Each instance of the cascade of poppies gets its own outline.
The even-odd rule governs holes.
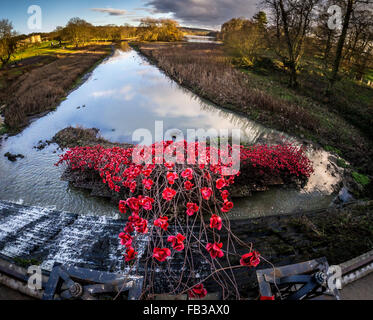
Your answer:
[[[149,147],[151,157],[146,163],[140,164],[133,162],[134,148],[122,149],[124,148],[82,147],[72,148],[63,155],[57,164],[66,163],[73,170],[90,170],[98,173],[100,178],[110,189],[124,197],[119,203],[119,211],[128,218],[123,231],[119,234],[120,242],[125,247],[124,256],[125,262],[131,264],[136,258],[138,253],[135,247],[135,238],[142,234],[167,235],[166,242],[155,242],[150,252],[154,263],[164,264],[166,260],[171,259],[178,254],[188,254],[188,247],[196,237],[190,233],[186,234],[169,232],[170,218],[184,216],[187,225],[191,219],[195,224],[196,219],[203,220],[206,216],[210,218],[209,224],[203,224],[207,234],[213,234],[212,240],[208,237],[194,240],[205,252],[212,262],[212,266],[220,265],[219,260],[231,253],[229,248],[225,248],[220,239],[219,232],[226,227],[225,222],[234,206],[229,190],[241,172],[226,176],[222,174],[223,165],[220,159],[217,163],[212,164],[210,160],[215,153],[223,157],[222,151],[205,146],[204,161],[184,162],[188,157],[186,151],[192,150],[197,158],[199,154],[201,145],[197,143],[188,143],[184,141],[175,143],[171,142],[160,142]],[[308,178],[312,172],[312,165],[301,148],[289,144],[272,146],[255,146],[248,148],[240,146],[240,163],[253,169],[269,173]],[[240,267],[256,267],[260,262],[260,253],[251,249],[240,257]],[[188,293],[190,298],[202,298],[208,293],[201,282],[191,286],[187,282],[182,288],[189,288]],[[161,160],[155,150],[163,149],[163,154]],[[167,156],[175,156],[176,162],[169,162]],[[176,153],[181,145],[186,152]],[[228,147],[228,156],[232,156],[232,147]]]

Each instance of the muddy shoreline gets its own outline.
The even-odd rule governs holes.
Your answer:
[[[96,128],[86,128],[88,129],[77,127],[68,127],[58,132],[50,142],[54,142],[63,150],[67,148],[70,148],[82,146],[95,146],[100,145],[105,148],[112,148],[114,147],[129,148],[134,146],[131,144],[125,143],[111,142],[103,138],[99,134],[100,130]]]

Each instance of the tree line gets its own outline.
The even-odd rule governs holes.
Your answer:
[[[234,18],[222,25],[220,36],[228,49],[241,58],[243,62],[250,65],[266,52],[273,52],[289,71],[289,86],[298,87],[298,75],[303,60],[311,58],[319,60],[323,67],[323,72],[329,81],[329,90],[333,87],[336,81],[340,79],[342,74],[346,75],[357,80],[362,80],[368,72],[372,72],[373,66],[373,8],[371,0],[268,0],[263,0],[262,5],[266,10],[258,13],[252,19]],[[337,15],[339,7],[341,15]]]
[[[136,39],[142,41],[163,41],[167,42],[183,40],[184,34],[179,25],[176,21],[169,19],[159,19],[145,18],[141,20],[139,26],[135,27],[127,24],[122,26],[111,25],[101,26],[95,26],[82,19],[76,17],[69,20],[65,27],[58,27],[51,33],[43,35],[53,41],[57,41],[61,46],[63,42],[71,43],[76,47],[80,47],[92,41],[118,41],[130,39]],[[7,64],[17,48],[17,43],[27,36],[19,36],[14,30],[12,23],[7,18],[0,21],[0,59],[2,67]]]
[[[134,38],[144,41],[175,41],[182,40],[183,36],[183,32],[179,29],[179,25],[176,21],[169,19],[156,19],[148,18],[142,19],[140,24],[137,28],[129,25],[117,26],[113,25],[101,26],[94,26],[82,19],[78,18],[72,18],[64,28],[58,27],[54,32],[54,38],[63,41],[68,41],[78,46],[91,41],[103,40],[114,41],[124,40]]]

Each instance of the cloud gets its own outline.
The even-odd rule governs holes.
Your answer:
[[[132,10],[137,11],[146,12],[150,14],[156,14],[157,12],[157,10],[153,8],[150,8],[142,7],[140,8],[135,8]]]
[[[218,26],[234,17],[252,17],[258,9],[257,6],[260,1],[256,0],[151,0],[146,3],[146,5],[152,7],[159,13],[172,13],[174,18],[180,20],[184,23],[188,23],[206,26]]]
[[[122,16],[127,14],[128,12],[125,10],[109,8],[93,8],[90,10],[98,12],[107,13],[112,16]]]
[[[115,94],[117,92],[114,90],[106,90],[104,91],[96,91],[91,94],[93,97],[98,98],[111,96]]]

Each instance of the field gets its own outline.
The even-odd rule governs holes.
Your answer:
[[[9,63],[11,64],[31,57],[48,55],[49,56],[54,56],[59,54],[63,54],[74,53],[74,47],[69,44],[64,44],[60,47],[53,47],[51,41],[47,41],[42,43],[33,45],[27,48],[23,49],[19,49],[11,59]]]
[[[232,64],[232,59],[221,45],[209,44],[162,44],[136,43],[132,45],[139,50],[166,73],[182,85],[189,88],[203,97],[221,106],[247,116],[266,125],[299,137],[306,140],[310,140],[319,144],[325,148],[337,153],[350,162],[359,170],[366,173],[372,174],[373,170],[370,160],[373,156],[371,149],[373,133],[372,129],[373,89],[355,82],[344,80],[338,83],[331,95],[327,97],[321,93],[325,91],[326,82],[321,81],[314,69],[310,65],[311,72],[304,71],[299,77],[301,84],[298,90],[290,89],[287,85],[287,75],[277,67],[263,59],[263,63],[250,68],[243,69]]]
[[[67,46],[59,48],[52,48],[48,42],[37,46],[31,47],[21,52],[17,52],[8,66],[0,70],[0,105],[7,105],[2,111],[5,118],[5,126],[1,130],[3,134],[6,130],[11,133],[15,133],[27,125],[30,116],[49,111],[54,109],[59,102],[66,96],[68,92],[78,84],[82,76],[91,69],[111,52],[111,48],[110,44],[101,45],[91,44],[82,48],[74,48],[71,46]]]

